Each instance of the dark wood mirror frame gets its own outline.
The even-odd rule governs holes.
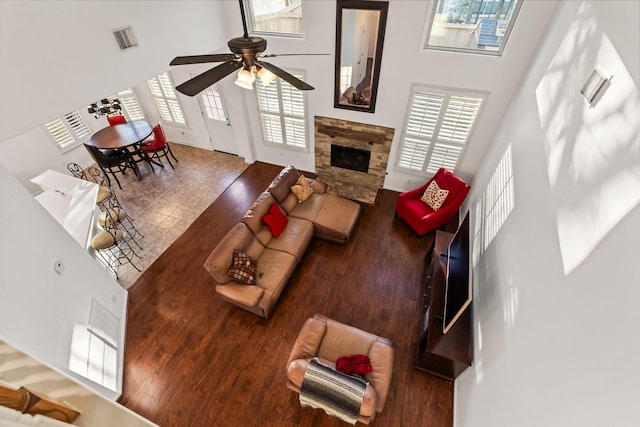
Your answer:
[[[382,55],[388,8],[388,1],[361,0],[337,0],[336,29],[334,108],[337,108],[374,113],[375,108]],[[350,10],[361,11],[371,11],[378,12],[377,32],[375,38],[374,56],[370,62],[367,51],[367,68],[371,67],[362,80],[356,85],[351,84],[343,93],[341,89],[341,69],[344,46],[343,44],[354,37],[343,37],[343,13]],[[369,35],[370,40],[373,40],[374,35]],[[366,89],[369,82],[370,92]]]

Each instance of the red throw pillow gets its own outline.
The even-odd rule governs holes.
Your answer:
[[[373,371],[373,367],[371,365],[370,360],[367,355],[359,354],[354,354],[356,355],[351,355],[339,357],[336,361],[336,370],[348,374],[355,374],[364,375]]]
[[[288,223],[288,219],[280,209],[276,203],[272,203],[268,213],[264,215],[262,219],[264,223],[268,225],[274,237],[278,238]]]

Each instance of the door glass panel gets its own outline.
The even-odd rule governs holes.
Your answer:
[[[208,118],[212,120],[226,121],[226,116],[222,102],[220,94],[214,86],[210,86],[210,87],[201,93],[201,96],[204,108]]]

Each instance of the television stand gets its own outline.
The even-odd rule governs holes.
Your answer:
[[[473,353],[472,330],[472,304],[465,310],[461,316],[447,333],[443,335],[443,321],[447,261],[446,254],[454,234],[437,230],[433,246],[426,253],[424,263],[424,273],[422,283],[423,298],[421,302],[418,338],[414,368],[451,382],[468,367],[472,365]]]

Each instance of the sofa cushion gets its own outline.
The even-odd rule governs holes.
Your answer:
[[[279,203],[283,203],[287,197],[291,192],[290,187],[296,183],[300,174],[293,166],[286,166],[280,173],[271,183],[267,190]]]
[[[268,248],[283,251],[291,254],[295,256],[299,262],[310,243],[314,235],[314,227],[313,223],[304,219],[293,217],[289,217],[288,223],[279,237],[271,240],[266,246]]]
[[[298,179],[295,184],[290,187],[291,192],[297,197],[298,203],[302,203],[308,199],[313,192],[313,188],[309,184],[307,180],[304,175],[300,175]]]
[[[436,181],[430,181],[432,182],[428,185],[420,199],[430,207],[434,211],[438,210],[442,205],[449,194],[449,190],[443,189],[439,187]]]
[[[264,313],[264,317],[268,317],[272,310],[287,282],[294,270],[298,262],[295,256],[286,252],[268,248],[266,248],[259,259],[257,259],[257,285],[265,290],[259,304]]]
[[[268,213],[262,217],[262,221],[267,224],[274,238],[278,238],[287,225],[288,221],[285,215],[278,206],[277,203],[272,203]]]
[[[329,195],[325,194],[312,193],[304,203],[296,204],[292,210],[289,213],[290,216],[305,219],[313,222],[325,203],[325,198]]]
[[[244,223],[237,223],[225,236],[211,253],[205,262],[204,266],[218,284],[222,284],[234,281],[227,273],[232,263],[233,250],[236,249],[243,251],[254,260],[258,260],[264,250],[264,246]]]
[[[322,358],[334,361],[340,357],[347,354],[368,354],[371,346],[376,340],[377,336],[352,326],[340,323],[331,319],[327,319],[327,328],[317,355]]]
[[[271,194],[267,192],[262,192],[247,211],[242,220],[260,241],[264,246],[273,238],[273,234],[268,225],[263,221],[263,217],[268,214],[271,207],[275,202],[275,200]]]
[[[232,265],[227,274],[236,281],[250,285],[256,285],[256,266],[254,261],[248,255],[234,248],[232,258]]]
[[[344,243],[349,240],[355,226],[360,213],[361,207],[358,203],[333,194],[327,193],[322,207],[313,221],[315,226],[315,236],[338,243]]]

